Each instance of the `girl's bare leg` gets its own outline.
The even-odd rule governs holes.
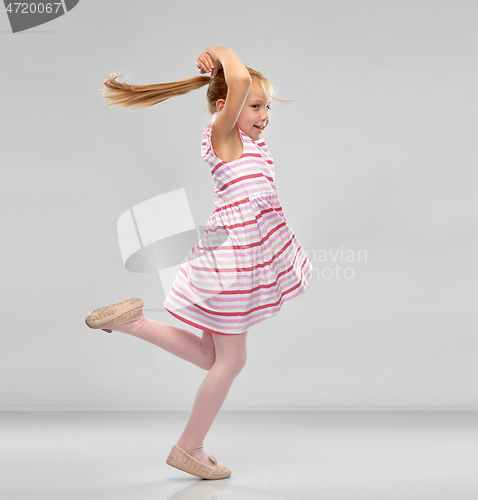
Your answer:
[[[199,388],[188,420],[183,433],[176,444],[202,463],[208,463],[208,456],[203,449],[203,441],[225,400],[231,386],[235,378],[240,372],[246,363],[247,353],[246,345],[247,335],[247,331],[243,334],[212,334],[215,347],[215,361]]]
[[[203,449],[203,441],[224,402],[234,380],[246,363],[247,353],[246,343],[247,333],[224,335],[203,331],[201,338],[189,331],[152,320],[145,317],[140,320],[132,321],[116,327],[115,331],[130,334],[153,344],[208,371],[197,392],[189,418],[177,445],[201,462],[208,463],[208,456]]]
[[[211,332],[203,331],[202,338],[187,330],[162,323],[143,317],[142,319],[126,323],[115,328],[115,331],[129,334],[153,344],[181,358],[190,362],[203,369],[208,370],[212,367],[215,361],[215,348]]]

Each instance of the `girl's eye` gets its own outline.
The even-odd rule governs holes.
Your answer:
[[[268,109],[266,110],[271,110],[271,106],[268,105],[266,108]]]

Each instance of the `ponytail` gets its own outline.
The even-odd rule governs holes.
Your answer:
[[[104,83],[105,87],[100,91],[107,102],[107,106],[131,107],[143,109],[154,105],[173,97],[186,94],[192,91],[208,85],[207,96],[207,107],[210,114],[214,114],[216,110],[216,103],[218,99],[226,99],[228,87],[223,69],[221,67],[213,81],[207,76],[199,76],[168,83],[145,85],[134,85],[115,81],[120,74],[110,73]],[[252,78],[256,80],[270,97],[277,101],[288,102],[274,97],[275,91],[271,83],[258,71],[253,68],[246,66]]]
[[[121,75],[112,73],[108,77],[104,83],[105,87],[99,91],[107,101],[107,106],[131,107],[143,109],[164,101],[172,97],[186,94],[192,91],[202,87],[209,83],[209,77],[203,76],[198,76],[169,83],[145,85],[135,85],[117,82],[116,78]]]

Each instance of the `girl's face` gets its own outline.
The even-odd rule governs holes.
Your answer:
[[[245,102],[237,121],[237,124],[240,129],[253,140],[255,141],[259,140],[262,132],[268,124],[270,120],[269,113],[271,100],[259,84],[255,84],[254,79]]]

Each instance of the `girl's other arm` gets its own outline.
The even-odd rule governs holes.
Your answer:
[[[222,110],[215,120],[213,129],[216,142],[221,143],[229,142],[237,132],[235,132],[237,120],[241,112],[249,91],[251,83],[251,78],[248,71],[245,66],[233,52],[229,47],[216,47],[212,49],[208,47],[205,52],[200,55],[201,59],[207,61],[213,69],[211,78],[214,78],[222,65],[226,82],[228,86],[226,101]],[[212,71],[206,65],[202,69],[206,72]]]

